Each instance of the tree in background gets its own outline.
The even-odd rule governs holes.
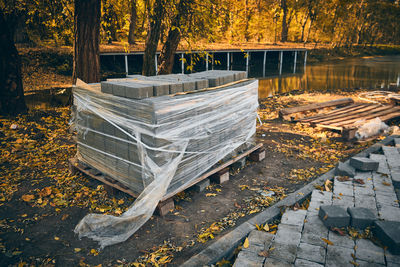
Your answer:
[[[21,70],[21,64],[17,49],[16,49],[13,38],[8,26],[2,9],[0,7],[0,114],[5,115],[12,115],[27,111],[27,109],[24,98]]]
[[[137,17],[137,13],[136,0],[131,0],[131,10],[129,27],[128,42],[130,44],[135,44],[135,33]]]
[[[160,37],[161,31],[161,26],[163,19],[164,12],[165,0],[155,0],[153,8],[149,8],[148,28],[146,41],[145,44],[145,52],[143,58],[142,75],[148,76],[152,76],[156,74],[155,65],[155,58],[156,52]]]
[[[182,35],[182,31],[184,31],[183,23],[185,17],[187,18],[191,10],[194,0],[180,0],[177,6],[176,10],[175,15],[172,20],[170,29],[169,30],[167,38],[163,46],[159,59],[160,62],[158,72],[160,74],[168,74],[172,72],[173,65],[174,61],[174,56],[176,51]]]
[[[100,82],[100,61],[99,50],[101,2],[100,0],[75,0],[75,29],[73,71],[73,83],[75,84],[77,77],[87,83]]]

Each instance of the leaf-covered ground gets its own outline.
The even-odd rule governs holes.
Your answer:
[[[0,265],[88,266],[107,265],[141,266],[150,265],[178,265],[208,245],[211,240],[218,237],[259,212],[270,206],[334,166],[337,162],[369,146],[372,142],[356,144],[342,142],[336,133],[281,121],[276,115],[279,108],[343,96],[324,94],[298,94],[265,99],[261,101],[260,117],[263,121],[257,132],[258,141],[263,143],[267,152],[266,159],[258,163],[247,163],[243,170],[231,169],[232,179],[223,185],[211,184],[204,192],[198,193],[188,190],[175,197],[176,209],[164,217],[155,216],[127,241],[99,251],[96,243],[87,239],[79,240],[73,232],[74,227],[85,214],[92,212],[120,215],[134,200],[121,192],[110,197],[101,184],[80,174],[74,175],[69,174],[67,160],[75,155],[76,149],[69,127],[70,112],[68,107],[33,110],[16,118],[0,118]]]

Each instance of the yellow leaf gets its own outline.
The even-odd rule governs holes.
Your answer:
[[[96,256],[100,253],[95,249],[91,249],[90,252],[92,254],[95,256]]]
[[[217,195],[214,193],[208,193],[204,196],[209,197],[213,197]]]
[[[55,235],[54,240],[59,240],[60,238],[56,236]]]
[[[34,199],[34,195],[32,195],[26,194],[28,195],[24,195],[21,197],[23,201],[24,200],[26,202],[28,202]]]
[[[19,144],[23,143],[23,140],[21,139],[17,139],[16,142],[17,143]]]
[[[264,230],[268,232],[270,229],[268,223],[266,223],[263,228]]]
[[[323,238],[321,238],[323,241],[329,245],[333,245],[335,244],[331,241],[327,239]]]
[[[119,206],[120,205],[124,203],[124,201],[125,200],[121,199],[119,200],[118,201]]]
[[[244,249],[245,248],[248,248],[249,246],[249,242],[248,238],[246,238],[243,244]]]
[[[81,248],[74,248],[75,253],[77,253],[81,251]]]

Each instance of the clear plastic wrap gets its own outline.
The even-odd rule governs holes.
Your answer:
[[[79,160],[110,176],[139,195],[129,209],[119,217],[100,214],[87,214],[76,227],[75,231],[81,237],[85,236],[100,242],[101,249],[106,246],[125,241],[151,217],[159,201],[164,197],[175,193],[188,186],[191,182],[217,163],[240,152],[253,144],[252,138],[255,134],[258,102],[258,80],[252,80],[219,89],[182,95],[154,97],[140,100],[127,99],[100,92],[98,85],[84,86],[77,86],[73,89],[74,101],[72,124],[78,135],[78,151],[77,156]]]

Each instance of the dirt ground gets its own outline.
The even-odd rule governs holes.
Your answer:
[[[44,110],[34,110],[17,118],[0,118],[0,265],[90,266],[113,266],[178,265],[206,247],[211,239],[217,238],[258,213],[333,167],[337,162],[357,153],[377,140],[361,143],[343,142],[338,134],[280,120],[277,115],[278,108],[354,95],[354,91],[340,94],[294,94],[260,100],[260,116],[263,122],[257,131],[257,141],[263,143],[266,150],[266,158],[259,163],[248,162],[241,170],[231,169],[231,180],[221,185],[213,184],[200,194],[189,189],[175,197],[176,209],[165,217],[153,216],[141,229],[125,242],[111,246],[99,252],[97,243],[86,238],[79,240],[73,231],[77,223],[89,212],[119,215],[134,201],[122,192],[110,197],[100,183],[80,174],[72,175],[68,172],[67,159],[75,155],[76,149],[68,128],[69,108],[56,108]],[[269,196],[271,190],[275,195]]]

